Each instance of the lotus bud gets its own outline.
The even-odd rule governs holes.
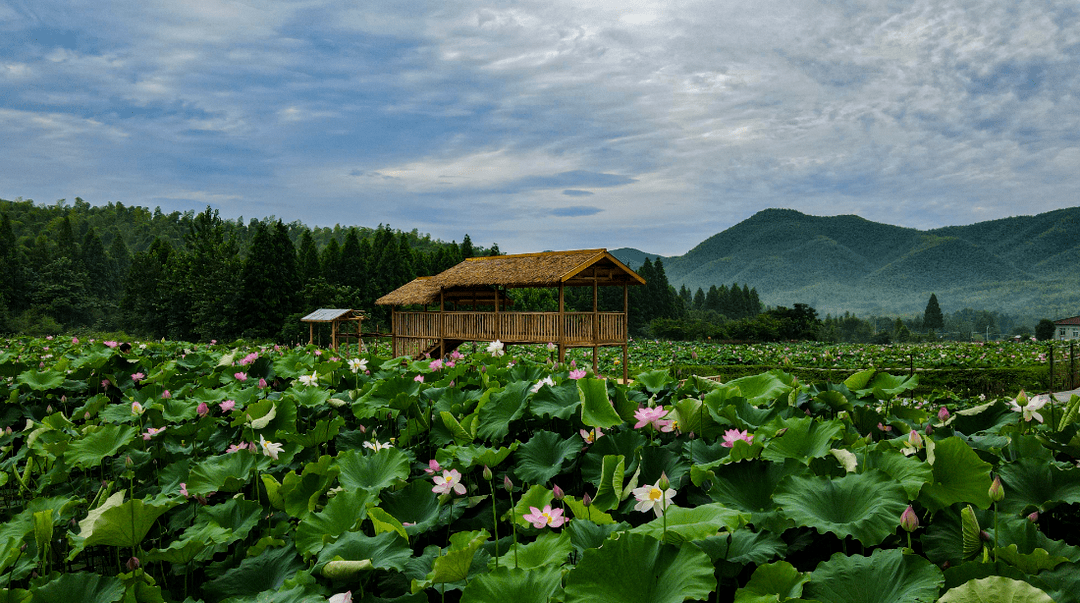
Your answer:
[[[937,415],[940,421],[945,422],[949,418],[950,414],[946,406],[942,406],[939,410]]]
[[[991,501],[995,503],[1001,501],[1004,497],[1004,491],[999,476],[995,476],[988,493]]]
[[[1033,523],[1037,523],[1039,519],[1039,511],[1035,511],[1030,514],[1027,517],[1028,520]]]
[[[557,485],[553,485],[553,496],[555,500],[562,501],[565,495],[563,490]]]
[[[900,518],[900,526],[907,532],[913,532],[918,528],[919,524],[918,518],[911,505],[909,505],[902,514]]]
[[[582,498],[582,502],[583,506],[587,507],[591,506],[593,498],[587,493],[585,493]]]
[[[493,478],[493,473],[489,466],[485,465],[482,472],[483,478],[487,481],[491,481]]]
[[[669,479],[666,475],[666,472],[662,472],[662,473],[657,483],[657,487],[662,490],[666,490],[670,488],[670,483]]]
[[[1026,407],[1029,401],[1024,390],[1021,390],[1017,397],[1016,397],[1015,401],[1018,406],[1022,408]]]
[[[985,542],[989,542],[992,541],[992,538],[987,531],[983,530],[981,530],[979,534],[980,539]]]
[[[505,490],[509,492],[513,492],[514,484],[510,479],[508,475],[504,475],[503,485]]]
[[[134,462],[130,455],[127,455],[124,462],[126,467],[132,467],[134,464]]]
[[[197,408],[197,414],[201,417],[205,417],[209,412],[209,408],[206,402],[200,402]]]
[[[133,556],[128,559],[126,566],[129,572],[133,571],[141,566],[141,564],[138,558]]]
[[[916,448],[920,448],[924,445],[921,436],[913,428],[909,433],[908,439],[909,443]]]
[[[54,410],[51,404],[49,404],[46,409],[46,413],[48,414],[52,414],[54,411]]]
[[[168,390],[164,390],[161,395],[162,400],[163,399],[171,399],[171,392]]]
[[[924,431],[926,435],[931,435],[933,432],[933,428],[932,426],[929,422],[925,427]]]

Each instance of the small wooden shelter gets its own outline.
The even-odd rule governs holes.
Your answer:
[[[624,381],[627,376],[628,306],[628,287],[646,284],[641,277],[604,249],[593,249],[470,258],[435,276],[418,278],[376,300],[376,304],[392,306],[392,348],[395,355],[442,357],[466,341],[501,341],[508,344],[525,343],[553,343],[557,346],[560,363],[565,359],[565,350],[572,347],[592,347],[594,371],[599,347],[622,347],[623,353]],[[529,287],[558,288],[558,312],[518,312],[506,311],[512,303],[505,290]],[[565,287],[590,287],[594,290],[592,312],[565,312],[564,297]],[[623,312],[598,312],[598,286],[621,286],[623,290]],[[421,311],[401,311],[401,306],[423,306]]]
[[[355,338],[357,343],[362,346],[361,331],[362,322],[366,317],[362,311],[348,309],[319,309],[301,318],[302,322],[309,323],[309,344],[314,344],[314,331],[316,323],[329,323],[331,327],[331,348],[336,350],[340,341],[346,342],[350,339]],[[350,325],[355,322],[355,329],[346,328],[346,325]]]

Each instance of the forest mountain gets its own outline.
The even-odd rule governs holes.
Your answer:
[[[763,303],[773,306],[807,303],[823,314],[849,311],[859,315],[909,315],[922,312],[931,293],[935,293],[945,311],[973,308],[1057,318],[1080,315],[1080,206],[1029,216],[1022,216],[924,231],[873,222],[854,215],[819,217],[788,209],[767,209],[704,241],[682,256],[663,257],[628,247],[611,252],[632,267],[641,264],[645,257],[662,259],[670,284],[692,290],[733,282],[748,283],[757,289]]]

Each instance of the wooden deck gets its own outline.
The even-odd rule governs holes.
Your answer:
[[[555,343],[564,347],[623,346],[627,340],[626,314],[621,312],[515,312],[436,311],[432,312],[395,312],[393,317],[394,355],[418,356],[441,340],[464,341],[501,341],[508,344],[531,343]]]

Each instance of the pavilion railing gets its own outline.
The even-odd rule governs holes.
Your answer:
[[[398,340],[410,342],[408,348],[399,346],[395,352],[412,355],[418,354],[439,339],[470,341],[493,341],[497,339],[509,343],[560,343],[567,346],[621,345],[627,341],[625,314],[620,312],[565,312],[453,312],[395,312],[393,331]],[[411,354],[413,347],[419,350]]]

